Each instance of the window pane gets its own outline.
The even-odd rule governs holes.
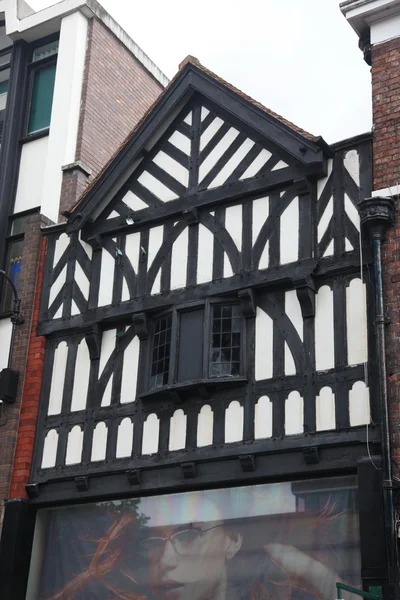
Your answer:
[[[22,267],[22,260],[23,240],[17,240],[9,243],[7,258],[6,272],[13,282],[18,292],[20,275]],[[3,293],[2,312],[7,312],[12,310],[13,302],[13,295],[11,287],[8,282],[2,281],[2,287]]]
[[[34,63],[48,57],[56,55],[58,52],[59,40],[55,40],[55,41],[39,47],[34,50],[33,55],[32,59]]]
[[[49,127],[50,124],[55,80],[56,64],[42,69],[35,72],[33,85],[28,129],[28,133],[32,133]]]
[[[178,362],[178,382],[191,381],[203,378],[203,338],[204,316],[204,308],[187,312],[180,313],[179,353]]]
[[[211,377],[222,377],[240,374],[240,355],[241,333],[241,320],[240,309],[238,305],[227,305],[223,306],[214,306],[212,314],[212,336],[211,341],[209,375]]]
[[[28,220],[31,215],[23,215],[25,216],[14,217],[12,221],[11,230],[10,235],[14,236],[19,235],[25,233],[27,222]]]
[[[150,387],[155,388],[168,384],[169,369],[171,346],[171,337],[172,315],[170,314],[157,320],[154,325],[151,372],[150,383]]]

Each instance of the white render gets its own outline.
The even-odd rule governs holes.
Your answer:
[[[17,213],[41,206],[44,182],[45,167],[48,154],[49,137],[44,137],[26,143],[22,146],[16,197],[13,212]]]
[[[340,5],[343,13],[357,34],[362,38],[369,29],[372,45],[379,44],[399,36],[400,34],[400,0],[347,0]]]
[[[273,419],[272,403],[267,396],[262,396],[258,401],[255,407],[255,424],[254,422],[255,430],[255,439],[260,439],[271,438],[273,432],[272,427],[273,423],[272,419]]]
[[[242,441],[243,437],[244,417],[244,410],[242,405],[237,401],[232,401],[229,405],[225,412],[225,443],[230,443]]]
[[[0,370],[7,367],[8,363],[10,342],[11,342],[12,329],[12,325],[11,321],[8,317],[7,319],[0,319],[0,341],[1,339],[0,348]]]
[[[184,449],[186,444],[186,438],[187,418],[182,409],[176,410],[171,418],[170,423],[169,447],[169,451],[172,451]]]
[[[212,409],[210,405],[204,405],[201,409],[198,416],[197,427],[197,447],[202,447],[212,445],[213,441],[213,413]]]

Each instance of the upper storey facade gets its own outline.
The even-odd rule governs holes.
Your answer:
[[[127,493],[131,488],[132,470],[139,474],[143,490],[182,484],[181,464],[199,465],[202,482],[238,481],[237,458],[250,453],[249,464],[281,477],[298,471],[354,468],[365,451],[366,427],[377,418],[377,406],[373,399],[374,379],[367,378],[374,357],[372,332],[366,329],[372,296],[364,269],[369,253],[360,258],[360,221],[356,204],[371,193],[370,139],[366,136],[331,147],[259,105],[210,73],[194,60],[190,60],[69,215],[67,223],[45,229],[47,244],[38,334],[47,338],[39,420],[29,489],[39,500],[76,498],[74,479],[90,477],[88,496],[116,491]],[[320,457],[311,468],[304,458],[311,446]],[[371,426],[370,440],[378,440],[378,432]]]

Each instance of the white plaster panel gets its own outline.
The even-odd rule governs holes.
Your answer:
[[[224,260],[223,277],[226,278],[232,277],[234,274],[233,272],[231,263],[227,254],[225,252],[224,254]]]
[[[367,326],[366,287],[359,278],[355,278],[350,283],[346,290],[347,335],[348,361],[349,366],[367,362],[368,358],[367,345]]]
[[[230,128],[223,138],[220,141],[205,159],[200,166],[199,171],[199,180],[200,184],[204,178],[211,170],[222,156],[228,149],[234,141],[239,134],[239,131],[234,128]]]
[[[51,468],[55,467],[56,463],[57,450],[58,446],[58,434],[57,430],[53,429],[48,432],[44,441],[43,454],[41,468]]]
[[[53,267],[55,267],[67,249],[70,243],[70,239],[68,235],[66,233],[62,233],[56,241],[53,262]]]
[[[161,201],[166,202],[176,199],[178,197],[174,191],[169,188],[163,183],[151,174],[150,172],[144,171],[138,179],[138,182],[145,187]]]
[[[269,242],[268,240],[261,255],[259,263],[259,269],[265,269],[269,267]]]
[[[142,200],[135,194],[131,191],[129,190],[125,195],[122,200],[126,205],[134,211],[137,211],[148,208],[148,204],[146,203]]]
[[[74,300],[72,300],[71,307],[71,315],[74,316],[80,314],[80,311],[77,305]]]
[[[86,409],[87,398],[89,381],[91,364],[89,350],[85,339],[82,339],[78,347],[75,370],[73,390],[72,396],[71,411],[72,412],[78,411]]]
[[[275,171],[280,170],[289,166],[287,163],[281,160],[271,169],[271,171]]]
[[[350,426],[354,427],[355,426],[368,425],[370,422],[370,397],[369,390],[363,381],[360,381],[355,383],[349,393],[349,410]]]
[[[160,424],[157,415],[153,413],[149,415],[143,425],[142,450],[142,454],[145,455],[154,454],[158,452],[159,436],[159,426]]]
[[[133,443],[134,424],[132,422],[130,418],[124,418],[121,422],[118,428],[117,441],[116,454],[116,458],[123,458],[130,457],[132,453]]]
[[[172,290],[186,287],[187,277],[188,244],[189,238],[188,228],[185,228],[175,241],[172,248],[171,265],[171,277],[170,286]]]
[[[303,341],[303,337],[304,323],[299,300],[297,294],[296,290],[292,290],[285,293],[285,310],[286,314],[292,323],[296,330],[301,340]]]
[[[99,422],[96,426],[93,433],[91,460],[93,462],[105,460],[106,456],[106,452],[108,432],[107,425],[103,422]]]
[[[88,300],[89,296],[90,284],[89,280],[86,276],[78,261],[76,261],[75,268],[75,280],[77,284],[85,299]]]
[[[71,430],[68,435],[66,455],[65,464],[68,465],[77,464],[81,463],[82,459],[83,437],[83,432],[80,425],[76,425]]]
[[[213,412],[211,406],[205,404],[201,409],[198,416],[197,427],[197,447],[204,447],[213,444]]]
[[[113,381],[113,375],[112,375],[109,380],[104,391],[101,403],[101,407],[111,406],[112,389]]]
[[[192,112],[191,112],[185,117],[184,122],[190,126],[192,125]]]
[[[345,196],[345,211],[347,215],[350,219],[358,231],[360,231],[360,217],[357,209],[354,205],[346,193]]]
[[[333,215],[333,198],[330,198],[325,210],[319,222],[318,227],[318,242],[320,242],[328,227],[330,222]]]
[[[81,231],[79,234],[79,242],[82,248],[83,248],[89,259],[90,260],[92,259],[93,251],[93,249],[91,245],[82,240],[81,239]]]
[[[102,373],[115,348],[116,340],[116,329],[110,330],[105,330],[102,335],[102,340],[100,357],[99,366],[99,377]],[[112,375],[107,385],[102,399],[101,406],[109,406],[111,402],[111,398],[112,386],[113,375]]]
[[[7,319],[1,319],[0,322],[0,370],[7,367],[12,333],[12,325],[11,321],[8,317]]]
[[[208,187],[212,188],[223,185],[226,181],[232,174],[235,169],[242,161],[251,149],[254,146],[255,142],[248,138],[243,143],[228,161],[211,183]]]
[[[232,443],[242,441],[243,437],[244,415],[243,407],[238,401],[234,401],[230,403],[225,412],[225,443]]]
[[[346,252],[353,251],[354,249],[352,245],[348,239],[349,238],[345,238],[345,250]]]
[[[191,152],[191,142],[189,138],[182,134],[178,131],[175,131],[169,139],[168,141],[176,147],[187,155],[190,156]]]
[[[74,162],[76,155],[76,146],[80,114],[82,86],[85,64],[88,22],[85,16],[79,11],[64,17],[61,22],[60,36],[54,92],[49,138],[48,152],[44,179],[42,209],[43,214],[56,223],[58,219],[59,205],[62,181],[62,166]]]
[[[200,151],[202,151],[211,140],[221,127],[224,123],[223,120],[218,117],[216,117],[209,125],[205,130],[201,136],[200,143]]]
[[[187,417],[182,409],[177,409],[174,413],[170,420],[169,443],[169,450],[174,451],[184,449],[186,445],[186,439]]]
[[[243,224],[242,213],[242,205],[241,204],[229,207],[225,210],[225,228],[232,238],[239,252],[241,252],[242,248],[242,228]]]
[[[262,228],[266,221],[269,215],[269,198],[270,197],[266,196],[253,201],[252,206],[253,210],[252,219],[252,244],[254,245]]]
[[[16,197],[13,212],[16,213],[38,207],[42,205],[42,200],[45,168],[48,151],[48,135],[39,139],[23,144],[21,154]],[[53,220],[56,222],[57,218]]]
[[[101,258],[101,267],[99,291],[98,300],[98,306],[104,306],[112,304],[113,284],[114,280],[115,266],[115,259],[107,250],[103,248]]]
[[[134,337],[124,353],[122,378],[121,383],[121,404],[134,402],[136,398],[136,393],[138,369],[139,362],[140,342],[138,337]]]
[[[212,280],[213,270],[213,258],[214,236],[203,224],[199,224],[198,249],[197,276],[197,283],[199,284],[207,282]]]
[[[280,243],[280,260],[281,264],[285,264],[296,261],[298,260],[299,250],[299,200],[297,196],[289,205],[282,215],[281,218]]]
[[[153,162],[162,169],[184,186],[184,187],[188,187],[189,177],[189,173],[188,169],[183,166],[174,159],[164,152],[161,151],[154,157]]]
[[[48,415],[56,415],[61,413],[62,399],[63,395],[66,366],[68,354],[68,347],[66,342],[64,340],[58,344],[54,354],[54,360],[52,372],[49,402]]]
[[[335,364],[334,349],[334,321],[333,298],[333,291],[327,286],[322,286],[316,295],[315,337],[316,370],[325,370],[334,368]]]
[[[125,277],[123,277],[122,286],[122,291],[121,300],[122,302],[127,301],[130,299],[130,294],[128,286]]]
[[[327,170],[327,176],[317,181],[317,199],[319,200],[325,187],[332,172],[333,168],[333,159],[328,159]]]
[[[206,107],[202,107],[201,110],[201,121],[203,121],[209,113],[210,112]]]
[[[273,408],[272,403],[267,396],[262,396],[258,401],[255,407],[255,433],[255,439],[264,439],[272,437],[273,429]]]
[[[270,159],[272,155],[268,150],[262,149],[240,178],[242,180],[256,176],[257,174],[266,163]]]
[[[261,308],[257,307],[256,316],[256,334],[255,357],[255,378],[257,381],[271,378],[273,375],[273,321]]]
[[[358,151],[356,149],[352,149],[345,154],[344,161],[344,165],[347,170],[358,187],[360,186],[360,164]]]
[[[295,375],[296,373],[296,368],[292,353],[287,343],[285,342],[284,348],[285,370],[285,374],[286,376]]]
[[[324,257],[331,256],[334,254],[334,242],[332,239],[328,246],[326,250],[323,255]]]
[[[114,210],[109,214],[108,218],[107,216],[107,220],[108,220],[119,217],[120,216],[119,213]]]
[[[293,435],[303,433],[304,427],[304,412],[303,399],[297,391],[294,391],[289,394],[285,404],[285,435]]]
[[[134,233],[126,236],[125,241],[125,253],[129,260],[136,274],[138,274],[139,267],[140,251],[140,233]]]
[[[332,430],[336,428],[335,401],[335,395],[330,387],[325,387],[320,390],[319,396],[316,399],[316,431]]]
[[[157,254],[160,249],[163,242],[164,226],[159,226],[151,229],[149,234],[148,255],[148,270],[149,270]],[[155,294],[160,292],[161,271],[160,271],[154,285],[153,286],[152,293]]]

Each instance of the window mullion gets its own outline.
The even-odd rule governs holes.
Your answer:
[[[203,358],[203,378],[208,380],[209,376],[210,348],[210,334],[212,325],[211,322],[212,317],[212,313],[210,305],[210,301],[211,300],[207,299],[205,304],[204,327],[204,335]]]
[[[168,382],[170,386],[175,382],[176,376],[176,372],[178,349],[178,344],[179,340],[178,336],[179,318],[179,313],[175,308],[172,313],[172,319],[171,342],[171,349]]]

